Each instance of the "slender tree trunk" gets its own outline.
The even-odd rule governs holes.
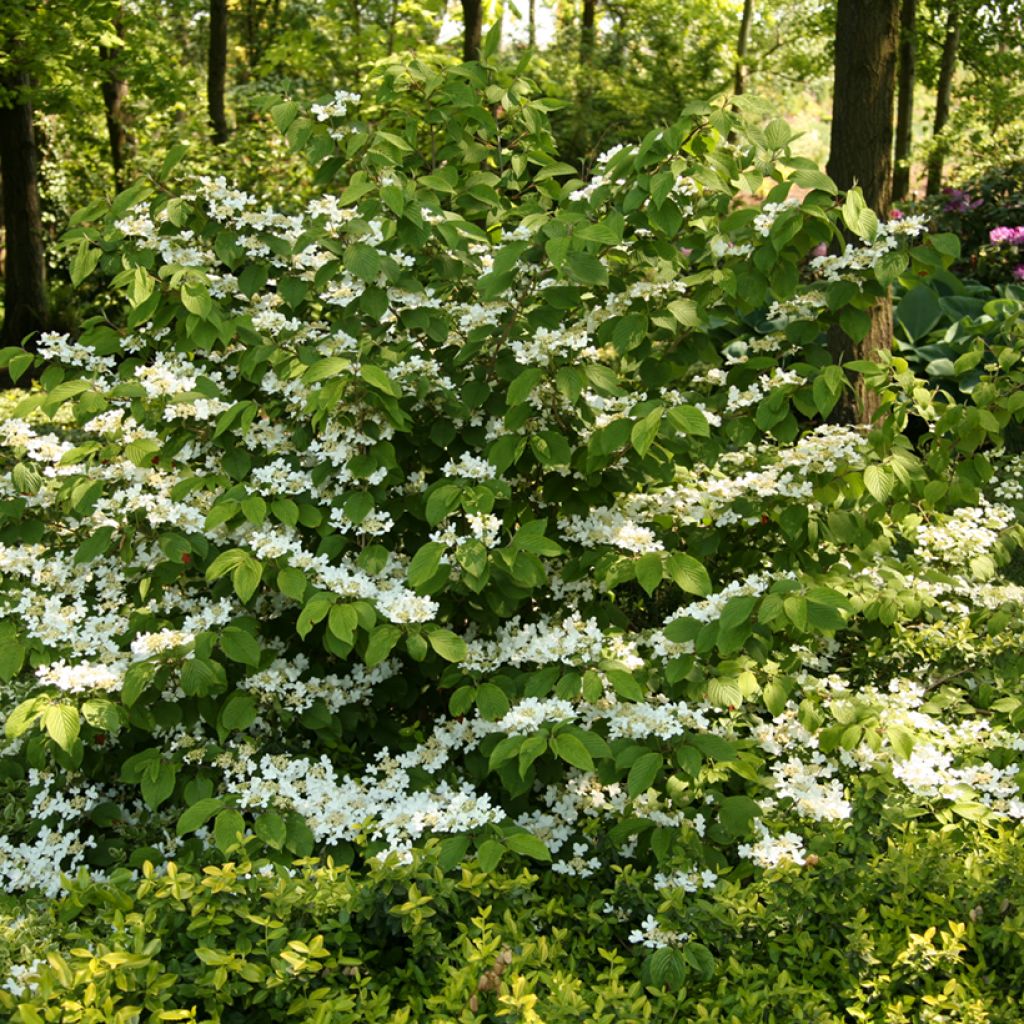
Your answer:
[[[399,5],[398,0],[392,0],[389,12],[387,39],[387,54],[390,56],[394,53],[396,41],[396,31]]]
[[[936,194],[941,190],[945,149],[945,142],[941,137],[949,118],[952,95],[953,80],[957,64],[960,28],[958,6],[953,4],[949,11],[941,59],[936,99],[936,107],[933,134],[933,148],[928,160],[926,190],[929,195]]]
[[[754,0],[744,0],[744,4],[739,35],[737,45],[737,58],[734,83],[734,95],[741,95],[745,92],[747,75],[746,58],[748,53],[751,29],[754,13]]]
[[[911,158],[913,127],[913,97],[916,74],[916,10],[917,0],[902,0],[900,28],[897,115],[892,195],[895,200],[904,199],[910,190]]]
[[[893,108],[899,22],[900,0],[838,0],[836,31],[834,96],[828,173],[842,190],[859,185],[869,206],[884,219],[889,215],[892,179]],[[871,309],[871,326],[863,339],[855,342],[839,329],[832,330],[829,341],[835,360],[844,362],[853,359],[872,359],[877,352],[890,348],[892,340],[892,303],[888,296]],[[858,377],[853,394],[843,398],[836,415],[848,421],[871,422],[879,408],[878,397],[864,386],[863,379]]]
[[[584,0],[581,23],[580,48],[580,64],[589,64],[593,58],[596,36],[596,8],[597,0]]]
[[[115,188],[120,191],[124,186],[124,172],[129,142],[124,111],[124,105],[128,91],[127,82],[123,79],[118,63],[118,48],[100,45],[99,54],[104,71],[101,87],[101,91],[104,102]],[[121,24],[115,20],[115,28],[121,35]]]
[[[30,83],[26,73],[12,73],[2,83],[2,91],[11,96],[10,106],[0,107],[0,174],[3,180],[3,215],[6,238],[4,317],[0,340],[4,346],[20,345],[24,339],[47,328],[49,320],[44,242],[37,177],[39,155],[35,140],[32,105],[26,96]]]
[[[482,40],[482,0],[461,0],[464,24],[463,51],[463,61],[468,62],[479,60]]]
[[[225,92],[227,65],[227,0],[210,0],[210,26],[207,91],[209,117],[212,130],[213,143],[221,144],[227,141],[229,132],[225,109]]]
[[[528,44],[530,48],[536,48],[536,0],[529,0],[528,9]]]

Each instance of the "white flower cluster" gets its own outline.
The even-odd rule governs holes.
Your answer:
[[[954,566],[967,566],[975,557],[991,553],[1002,533],[1016,521],[1016,515],[1013,509],[1005,505],[994,505],[985,503],[978,506],[967,506],[956,509],[946,520],[920,525],[917,529],[917,555],[927,562],[934,562]]]

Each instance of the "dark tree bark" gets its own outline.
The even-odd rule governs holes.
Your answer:
[[[530,48],[536,48],[536,0],[529,0],[528,9],[528,44]]]
[[[734,95],[741,95],[745,92],[747,75],[746,58],[748,53],[751,29],[754,13],[754,0],[744,0],[744,4],[739,35],[737,45],[737,58],[734,81]]]
[[[933,148],[928,161],[926,190],[929,195],[937,194],[941,190],[945,150],[945,142],[941,137],[949,118],[952,96],[952,90],[958,55],[960,30],[959,9],[955,2],[949,9],[941,59],[936,98],[936,107],[933,131]]]
[[[581,63],[586,64],[592,61],[595,46],[596,34],[596,6],[597,0],[584,0],[581,23],[580,48],[580,57]]]
[[[100,45],[99,54],[103,70],[103,78],[101,82],[101,91],[104,102],[115,188],[119,190],[124,187],[124,173],[129,143],[125,117],[124,106],[128,91],[128,86],[121,73],[118,63],[118,48]],[[115,27],[120,35],[121,26],[115,21]]]
[[[482,40],[482,0],[461,0],[464,25],[463,48],[463,61],[468,62],[479,60]]]
[[[28,98],[29,80],[26,73],[13,73],[0,82],[0,92],[6,95],[8,106],[0,106],[0,174],[3,180],[3,211],[6,240],[4,317],[0,340],[4,346],[20,345],[25,338],[46,329],[49,321],[44,243],[37,177],[39,157],[35,139],[32,104]]]
[[[895,200],[904,199],[910,190],[911,157],[913,126],[913,97],[916,75],[916,10],[917,0],[902,0],[900,20],[900,29],[897,113],[892,195]]]
[[[225,93],[227,66],[227,0],[210,0],[210,29],[208,63],[207,92],[209,118],[214,143],[221,144],[227,141],[229,132],[225,108]]]
[[[834,93],[828,173],[842,190],[860,185],[867,203],[880,217],[887,218],[890,209],[892,177],[893,107],[899,22],[900,0],[838,0],[836,35]],[[871,326],[862,341],[855,342],[837,328],[830,333],[830,344],[835,360],[871,359],[875,354],[892,346],[892,302],[887,296],[871,309]],[[871,422],[879,408],[878,399],[858,376],[853,393],[846,393],[837,410],[837,416],[848,421]]]

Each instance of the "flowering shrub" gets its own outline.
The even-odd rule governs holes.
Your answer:
[[[928,216],[939,230],[956,234],[961,240],[962,254],[955,267],[957,272],[991,286],[1019,280],[1024,272],[1016,269],[1024,263],[1020,247],[1020,225],[1024,224],[1024,162],[1011,160],[994,164],[964,180],[960,187],[947,187],[937,196],[927,197],[912,205],[915,210]]]
[[[7,686],[5,771],[28,794],[0,847],[6,886],[57,894],[62,870],[207,860],[247,839],[281,863],[314,854],[395,864],[435,837],[443,870],[473,858],[485,871],[529,857],[553,874],[605,880],[613,870],[655,871],[654,890],[712,898],[722,884],[815,858],[815,836],[881,819],[1016,821],[1024,815],[1018,784],[1021,589],[1004,576],[1020,543],[1018,464],[991,451],[1024,408],[1014,329],[977,341],[959,368],[982,374],[966,407],[915,379],[905,363],[833,365],[825,339],[830,326],[863,338],[870,308],[895,280],[945,273],[956,246],[909,216],[881,225],[854,191],[840,204],[828,177],[789,153],[785,122],[752,125],[710,108],[603,157],[588,182],[552,156],[542,99],[475,66],[384,68],[363,97],[340,93],[307,118],[290,102],[273,108],[275,122],[313,160],[320,195],[300,210],[276,211],[218,178],[185,188],[141,184],[77,220],[72,276],[107,275],[117,299],[76,337],[44,336],[35,355],[7,349],[2,358],[15,378],[38,359],[41,382],[2,423],[2,676]],[[650,958],[655,982],[714,967],[696,936],[612,899],[606,911]],[[886,416],[870,431],[828,422],[852,371],[884,388]],[[911,414],[935,426],[916,452],[899,432]],[[856,239],[832,254],[808,255],[843,227]],[[765,187],[763,206],[734,209],[733,196]]]

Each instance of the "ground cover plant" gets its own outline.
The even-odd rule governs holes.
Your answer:
[[[1022,414],[1021,303],[1014,293],[980,300],[953,364],[970,388],[946,389],[904,359],[837,365],[829,339],[863,337],[873,305],[898,285],[902,323],[949,284],[960,243],[909,215],[885,222],[791,151],[786,122],[697,104],[677,124],[602,156],[588,179],[554,157],[545,102],[526,81],[481,66],[384,63],[361,91],[268,110],[293,147],[309,156],[317,197],[300,209],[274,209],[223,179],[175,180],[173,151],[161,176],[80,213],[69,239],[73,281],[110,281],[79,336],[44,335],[37,353],[3,350],[11,377],[39,381],[7,405],[0,429],[5,472],[0,512],[5,821],[0,874],[26,901],[10,937],[2,1005],[18,1020],[1019,1020],[1020,631],[1020,459],[1008,445]],[[870,429],[834,422],[839,401],[859,374],[882,395],[883,414]]]

